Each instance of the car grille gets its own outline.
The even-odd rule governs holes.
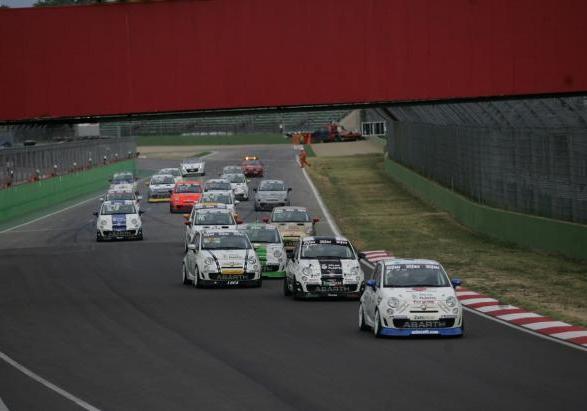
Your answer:
[[[313,293],[351,293],[357,291],[357,284],[348,284],[344,285],[341,283],[334,285],[307,285],[308,292]]]
[[[394,319],[393,322],[394,327],[399,328],[408,328],[412,329],[427,328],[446,328],[454,326],[455,319],[428,320],[420,320],[398,319]]]
[[[114,231],[110,232],[104,232],[104,236],[109,237],[133,237],[137,234],[135,230],[118,230],[114,229]]]

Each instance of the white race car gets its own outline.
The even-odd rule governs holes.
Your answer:
[[[235,198],[247,201],[249,198],[249,188],[247,182],[247,178],[241,173],[236,173],[232,174],[224,174],[221,178],[229,181],[231,185],[232,190],[234,194]]]
[[[174,178],[175,182],[181,181],[182,177],[181,172],[179,168],[164,168],[160,170],[155,174],[167,175],[166,174],[172,175]]]
[[[201,232],[197,232],[189,246],[183,261],[182,272],[183,284],[192,284],[196,287],[207,285],[238,285],[260,287],[262,283],[261,272],[261,265],[252,245],[244,232],[235,230],[223,231],[212,231],[206,230]]]
[[[180,170],[182,177],[186,177],[201,176],[205,175],[205,161],[198,158],[192,158],[190,159],[186,159],[181,162],[180,166]]]
[[[296,298],[315,297],[352,297],[358,299],[362,294],[364,287],[364,274],[360,266],[357,255],[352,245],[346,238],[331,236],[304,237],[299,243],[291,260],[288,261],[286,268],[286,275],[283,286],[284,296],[292,295]]]
[[[295,206],[289,206],[285,207],[274,207],[270,218],[264,217],[262,221],[276,225],[283,239],[288,256],[292,254],[297,246],[301,238],[314,235],[316,234],[316,224],[320,221],[319,218],[311,218],[307,208]]]
[[[235,230],[237,227],[237,223],[232,212],[225,207],[220,208],[215,206],[214,208],[205,207],[203,208],[195,207],[192,211],[187,221],[185,221],[186,229],[184,245],[184,249],[187,250],[188,244],[193,241],[193,238],[196,233],[205,230],[213,230],[217,231],[228,230]]]
[[[238,229],[245,231],[254,247],[261,264],[262,268],[263,277],[278,278],[283,278],[285,275],[285,266],[287,261],[287,257],[281,236],[276,227],[268,224],[256,223],[240,224]]]
[[[148,199],[149,202],[168,202],[170,199],[176,182],[174,176],[170,174],[156,174],[151,177],[149,184]]]
[[[448,336],[462,336],[464,331],[462,307],[455,293],[455,287],[462,283],[457,279],[450,280],[444,269],[437,261],[417,259],[394,259],[383,259],[378,262],[361,298],[359,309],[359,328],[363,330],[372,329],[375,337],[384,336],[437,335]]]
[[[118,173],[115,173],[111,179],[109,180],[111,185],[110,186],[112,190],[123,191],[132,191],[138,193],[137,183],[136,182],[137,180],[131,172],[122,172]]]
[[[143,240],[143,234],[141,216],[145,212],[136,208],[133,201],[124,200],[126,201],[104,201],[99,211],[93,213],[98,217],[96,225],[97,229],[96,241],[101,241],[111,239],[134,239]]]

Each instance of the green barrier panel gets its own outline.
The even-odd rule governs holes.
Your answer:
[[[513,243],[530,248],[559,253],[576,258],[587,259],[587,226],[583,225],[524,214],[488,207],[474,202],[442,186],[391,160],[385,159],[385,171],[395,180],[419,197],[452,214],[456,220],[476,231],[502,241]]]
[[[72,200],[104,190],[109,186],[108,180],[114,173],[122,171],[135,171],[135,160],[127,160],[88,170],[48,179],[33,183],[23,184],[0,191],[0,224],[11,220],[18,219]]]

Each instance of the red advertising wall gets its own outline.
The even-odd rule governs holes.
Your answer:
[[[0,9],[0,121],[31,119],[240,108],[439,99],[542,93],[587,91],[587,55],[585,51],[587,4],[584,0],[198,0],[171,0],[162,2],[31,9]]]

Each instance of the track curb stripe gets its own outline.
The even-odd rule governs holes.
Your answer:
[[[469,309],[510,324],[515,327],[518,327],[536,335],[545,336],[569,343],[582,348],[587,348],[587,328],[573,325],[510,305],[502,304],[496,299],[483,295],[474,291],[459,287],[456,293],[458,298],[465,307]]]

